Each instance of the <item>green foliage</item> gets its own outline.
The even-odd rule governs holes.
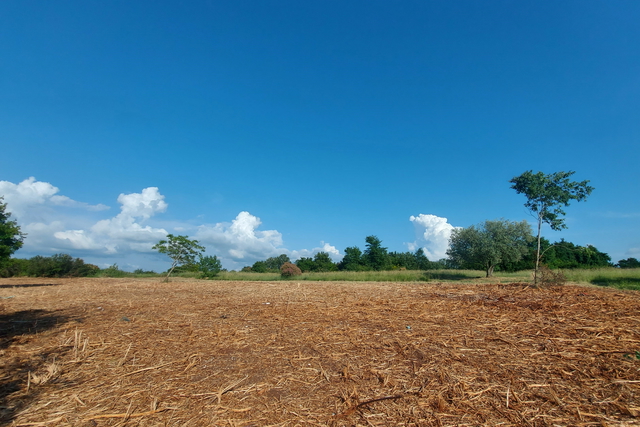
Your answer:
[[[25,259],[11,258],[0,265],[0,277],[7,278],[7,277],[26,276],[28,268],[29,260]]]
[[[487,221],[481,224],[462,229],[453,230],[450,240],[450,246],[447,253],[451,262],[459,268],[470,269],[483,269],[486,273],[486,277],[491,277],[496,267],[502,263],[513,263],[519,261],[528,251],[527,245],[532,238],[530,225],[525,221],[519,222],[512,222],[502,219],[503,220]]]
[[[222,269],[221,261],[217,258],[216,254],[212,256],[200,256],[198,264],[198,269],[201,275],[201,277],[212,278],[219,274]]]
[[[0,267],[8,260],[12,254],[22,247],[25,236],[25,234],[20,232],[20,228],[15,220],[10,220],[11,213],[6,211],[7,204],[3,202],[4,198],[0,195]]]
[[[315,254],[313,261],[314,263],[314,267],[313,271],[318,272],[323,272],[336,271],[337,267],[330,257],[330,255],[326,252],[321,251]]]
[[[263,261],[256,261],[251,268],[251,272],[266,273],[264,272],[279,273],[280,271],[280,267],[285,263],[290,261],[289,255],[282,254],[276,257],[270,257]]]
[[[284,278],[288,278],[296,276],[301,276],[302,272],[298,266],[289,262],[285,262],[280,268],[281,276]]]
[[[546,223],[554,230],[558,231],[566,227],[564,220],[565,211],[561,208],[568,206],[572,200],[581,201],[585,199],[590,195],[594,188],[588,185],[588,180],[577,182],[568,179],[576,172],[558,172],[546,175],[541,172],[534,173],[530,170],[510,180],[513,189],[519,194],[524,194],[527,199],[525,206],[536,218],[537,224],[537,247],[535,260],[534,283],[537,284],[537,276],[542,253],[541,248],[541,229],[542,223]]]
[[[545,222],[554,230],[558,231],[566,227],[563,217],[565,213],[562,208],[568,206],[572,200],[581,201],[591,194],[594,188],[588,185],[589,181],[575,182],[568,179],[576,172],[558,172],[546,175],[541,172],[534,173],[530,170],[510,180],[513,189],[519,194],[524,194],[527,199],[525,205],[537,218],[540,223]]]
[[[289,256],[285,254],[282,254],[276,257],[271,257],[264,261],[267,270],[270,271],[275,272],[279,271],[281,266],[285,263],[290,262]]]
[[[640,261],[639,261],[635,258],[629,258],[627,259],[618,261],[617,267],[624,269],[635,268],[640,268]]]
[[[80,258],[74,258],[67,254],[56,254],[50,257],[36,256],[28,260],[23,260],[19,263],[21,271],[17,275],[24,275],[34,277],[86,277],[96,275],[100,269],[96,266],[91,264],[87,264]]]
[[[382,246],[382,241],[374,235],[366,237],[366,248],[364,254],[364,258],[366,266],[373,270],[378,271],[387,270],[390,266],[390,262],[389,255],[386,248]]]
[[[203,246],[199,245],[197,240],[190,240],[185,236],[168,234],[166,240],[162,240],[153,246],[153,249],[170,257],[172,261],[172,265],[168,272],[165,280],[168,281],[169,277],[176,267],[181,266],[189,266],[194,265],[196,259],[205,249]]]
[[[295,263],[299,269],[303,272],[309,272],[314,271],[315,266],[313,258],[307,257],[303,257],[299,259],[295,262]]]
[[[342,260],[338,265],[338,269],[344,271],[362,271],[367,270],[367,268],[363,255],[362,251],[357,247],[347,247],[345,250],[345,254]]]
[[[116,263],[114,263],[114,264],[104,269],[100,270],[99,275],[103,277],[114,278],[121,278],[126,277],[131,275],[131,274],[120,269]]]
[[[546,239],[542,237],[540,245],[541,249],[541,256],[540,261],[548,267],[552,269],[600,268],[612,266],[611,259],[609,255],[600,251],[592,245],[580,246],[562,239],[558,242],[552,244]],[[501,269],[508,271],[514,271],[530,269],[531,265],[535,265],[537,246],[536,241],[532,241],[529,245],[528,253],[520,261],[515,263],[501,264]]]
[[[269,271],[267,267],[267,265],[265,261],[256,261],[251,268],[251,271],[257,273],[265,273]]]

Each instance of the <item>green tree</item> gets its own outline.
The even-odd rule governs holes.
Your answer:
[[[10,219],[11,213],[6,211],[7,204],[3,202],[4,198],[0,195],[0,266],[10,259],[12,254],[22,247],[25,236],[21,231],[16,221]]]
[[[389,269],[389,255],[386,247],[382,247],[382,241],[376,236],[372,236],[366,237],[366,248],[364,254],[364,259],[367,266],[373,270],[379,271]]]
[[[171,274],[177,266],[191,265],[195,264],[196,259],[205,249],[203,246],[199,245],[197,240],[191,240],[186,236],[167,234],[166,240],[162,240],[151,248],[170,257],[172,264],[164,281],[168,281]]]
[[[200,255],[198,263],[198,270],[200,273],[201,277],[213,278],[222,270],[222,266],[221,262],[216,255],[210,256],[206,256]]]
[[[303,272],[310,272],[314,270],[315,266],[313,258],[307,257],[302,257],[295,262],[296,266]]]
[[[640,261],[639,261],[635,258],[630,258],[623,260],[619,260],[617,265],[618,267],[623,269],[632,268],[640,268]]]
[[[285,254],[282,254],[276,257],[271,257],[267,258],[264,262],[265,263],[266,271],[273,272],[279,272],[282,265],[287,262],[291,262],[289,256]]]
[[[333,271],[337,270],[336,264],[334,264],[328,253],[322,251],[315,254],[313,259],[314,267],[313,271],[322,272],[326,272]]]
[[[535,261],[534,284],[537,284],[538,273],[541,256],[540,244],[542,223],[547,223],[552,229],[557,231],[567,228],[563,218],[565,214],[563,208],[569,205],[572,200],[579,201],[585,200],[591,193],[594,188],[588,185],[588,180],[579,182],[571,181],[570,177],[576,172],[558,172],[546,175],[541,172],[528,171],[508,181],[514,185],[510,186],[519,194],[524,194],[527,199],[525,206],[537,220],[537,247]]]
[[[251,270],[253,272],[260,273],[264,273],[268,271],[266,262],[264,261],[257,261],[252,265]]]
[[[367,269],[365,262],[363,258],[363,254],[361,250],[357,247],[348,247],[344,250],[345,254],[341,262],[339,263],[338,268],[345,271],[362,271]]]
[[[418,248],[415,253],[414,256],[416,264],[417,269],[420,270],[426,270],[433,269],[433,266],[425,254],[423,248]]]
[[[526,221],[518,222],[512,222],[502,219],[503,220],[487,221],[479,225],[461,229],[454,229],[451,235],[447,254],[452,263],[460,268],[481,269],[486,272],[486,277],[491,277],[496,266],[502,263],[511,263],[516,262],[528,252],[527,244],[532,238],[530,225]]]

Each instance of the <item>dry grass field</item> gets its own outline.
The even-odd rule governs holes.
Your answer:
[[[533,289],[521,284],[449,284],[341,282],[235,282],[123,279],[0,279],[0,424],[10,426],[477,426],[640,426],[640,292],[570,286],[553,289]]]

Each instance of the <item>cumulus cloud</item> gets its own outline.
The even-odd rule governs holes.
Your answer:
[[[164,228],[156,228],[140,223],[156,214],[166,211],[168,206],[157,187],[144,188],[141,193],[120,194],[117,200],[121,205],[121,212],[115,217],[99,221],[88,230],[67,230],[54,233],[54,237],[67,243],[71,248],[84,250],[101,251],[108,254],[114,254],[123,251],[150,252],[153,245],[168,234]]]
[[[229,258],[235,261],[251,261],[279,255],[285,251],[282,247],[282,234],[275,230],[258,230],[262,220],[248,212],[244,211],[239,213],[231,223],[218,223],[212,226],[208,225],[199,226],[195,237],[202,243],[213,247],[212,251],[224,258]]]
[[[50,208],[59,206],[86,209],[93,211],[97,211],[109,209],[109,207],[101,204],[93,205],[73,200],[66,196],[57,194],[60,189],[47,182],[37,181],[33,176],[17,184],[12,183],[8,181],[0,181],[0,196],[4,196],[4,200],[13,216],[20,221],[28,221],[37,217],[36,213],[43,213],[43,208]]]
[[[429,214],[421,214],[417,216],[410,216],[410,220],[414,225],[416,240],[408,245],[409,250],[414,251],[422,247],[428,259],[432,261],[436,261],[446,257],[446,251],[449,245],[449,239],[453,230],[457,228],[448,223],[448,219]]]

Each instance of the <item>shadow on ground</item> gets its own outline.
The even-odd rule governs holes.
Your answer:
[[[42,284],[0,284],[0,288],[21,288],[40,287],[53,286],[57,286],[60,284],[48,283],[44,283]]]
[[[482,277],[481,275],[477,276],[469,276],[468,274],[464,274],[451,272],[425,272],[424,277],[423,275],[423,280],[428,281],[432,280],[451,281],[468,280]]]
[[[27,310],[10,313],[0,313],[0,349],[3,353],[3,362],[0,366],[0,425],[10,425],[16,413],[28,406],[39,393],[35,389],[27,390],[29,374],[41,371],[46,363],[55,363],[55,358],[68,350],[59,347],[51,348],[32,353],[25,357],[25,353],[20,351],[12,351],[12,346],[16,345],[27,344],[35,335],[59,326],[69,321],[71,317],[60,312],[54,312],[43,310]]]

